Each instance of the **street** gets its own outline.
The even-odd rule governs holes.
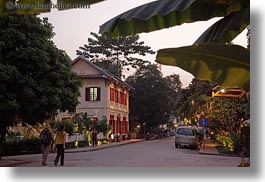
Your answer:
[[[198,150],[194,150],[186,148],[175,148],[174,143],[174,137],[164,138],[164,139],[144,141],[141,142],[107,148],[94,151],[85,152],[69,153],[65,154],[65,167],[236,167],[240,162],[240,157],[236,157],[216,155],[199,155]],[[41,154],[35,154],[33,155],[14,156],[4,157],[7,159],[14,159],[27,161],[17,166],[22,167],[41,167]],[[55,157],[56,153],[51,153],[48,157],[48,167],[53,167],[53,161]]]

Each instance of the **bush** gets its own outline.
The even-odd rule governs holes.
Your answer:
[[[240,135],[235,132],[231,132],[231,136],[230,137],[233,142],[233,146],[234,150],[235,153],[239,153],[240,151],[240,142],[241,144],[240,139]]]
[[[55,126],[57,130],[58,129],[59,129],[61,125],[65,126],[65,130],[70,136],[73,135],[75,125],[72,121],[67,119],[68,120],[63,120],[59,122],[56,122]]]
[[[35,153],[41,153],[41,146],[39,138],[37,137],[31,136],[33,137],[24,138],[24,139],[20,141],[16,141],[4,142],[2,145],[2,155],[4,156],[17,155]]]
[[[230,151],[234,151],[234,147],[233,142],[230,137],[219,135],[221,134],[217,134],[216,137],[216,141],[219,143],[225,148],[229,151],[232,152]]]
[[[103,133],[105,136],[107,132],[110,128],[108,127],[111,127],[107,124],[107,120],[105,116],[104,115],[103,119],[98,122],[94,125],[95,129],[99,132],[103,132]]]
[[[68,149],[75,148],[88,146],[88,142],[86,141],[72,141],[74,142],[70,142],[66,143],[66,147],[65,145],[66,149]]]
[[[23,151],[29,152],[33,151],[31,152],[41,152],[41,146],[40,139],[37,137],[31,136],[31,137],[23,139],[22,141],[23,141],[24,150]]]

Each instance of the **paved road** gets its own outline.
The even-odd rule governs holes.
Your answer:
[[[174,148],[174,137],[159,140],[155,140],[139,142],[126,145],[117,146],[110,148],[87,152],[71,153],[66,153],[65,167],[134,167],[236,167],[240,162],[240,157],[234,157],[215,155],[202,155],[198,154],[198,150],[194,150],[183,148]],[[32,155],[8,157],[9,158],[15,158],[18,160],[26,160],[27,162],[18,166],[33,167],[40,167],[40,161],[41,157],[39,153],[38,155]],[[55,158],[55,154],[53,153],[48,156],[48,167],[53,167],[53,159]]]

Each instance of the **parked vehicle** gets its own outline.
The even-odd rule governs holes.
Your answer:
[[[175,138],[175,146],[176,148],[184,146],[194,148],[192,149],[197,149],[199,145],[199,142],[198,135],[195,128],[190,126],[180,126],[176,129]]]

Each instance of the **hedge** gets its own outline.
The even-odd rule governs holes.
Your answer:
[[[19,155],[24,154],[41,153],[41,148],[40,139],[36,137],[32,137],[28,138],[24,138],[23,140],[17,141],[11,141],[2,143],[2,147],[1,145],[2,151],[2,156],[4,156]]]

